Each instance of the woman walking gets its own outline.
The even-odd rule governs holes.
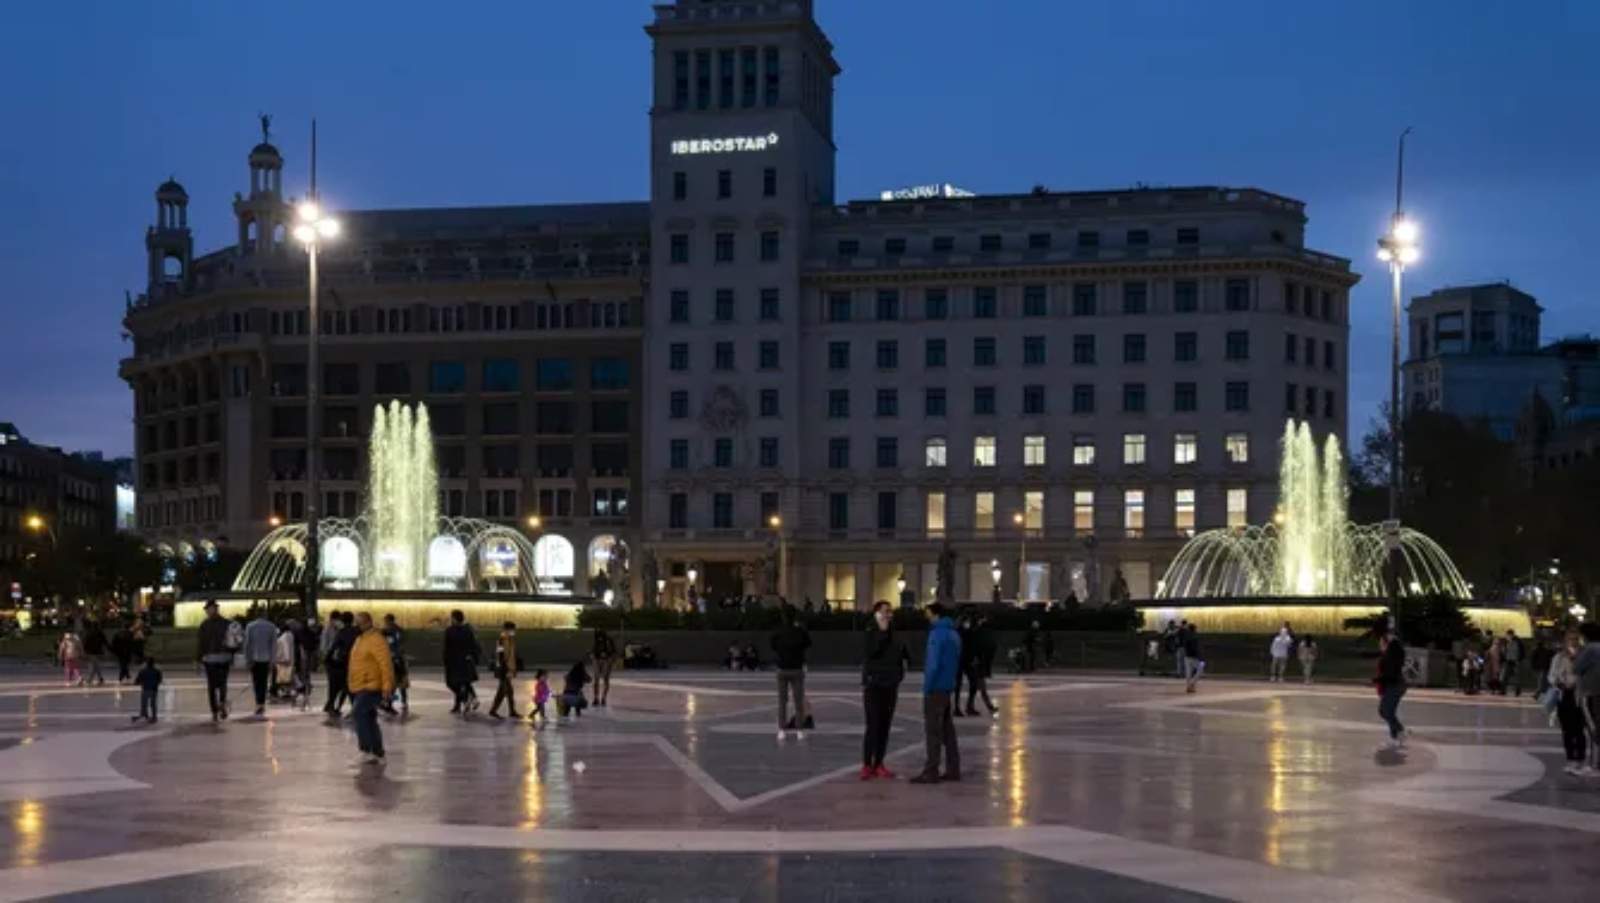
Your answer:
[[[892,608],[888,602],[880,601],[874,606],[873,617],[865,633],[862,679],[865,726],[863,741],[863,763],[860,773],[861,781],[877,778],[892,779],[896,775],[884,766],[888,738],[909,653],[892,631]]]
[[[446,683],[453,693],[454,701],[451,713],[469,714],[477,708],[478,704],[473,685],[478,678],[477,666],[481,656],[481,649],[474,631],[465,624],[463,611],[456,609],[450,613],[450,624],[445,631],[443,645],[443,661]]]
[[[1319,655],[1319,650],[1313,637],[1307,634],[1300,639],[1297,652],[1303,675],[1304,684],[1310,685]]]
[[[1587,759],[1587,742],[1584,718],[1578,703],[1578,676],[1573,666],[1582,647],[1582,639],[1576,630],[1567,632],[1562,644],[1553,657],[1547,673],[1549,692],[1558,693],[1556,712],[1561,731],[1566,759],[1565,773],[1575,775],[1582,775]]]
[[[1404,646],[1397,635],[1386,633],[1380,640],[1380,655],[1377,675],[1374,679],[1380,699],[1379,714],[1388,726],[1389,739],[1384,748],[1390,750],[1398,750],[1404,747],[1409,734],[1398,719],[1398,707],[1407,689],[1404,675],[1405,657]]]
[[[597,628],[594,633],[592,655],[595,667],[594,684],[595,706],[600,707],[607,707],[613,667],[617,651],[615,642],[604,629]]]
[[[488,714],[491,718],[498,719],[502,717],[498,711],[502,701],[506,702],[510,718],[518,719],[522,717],[515,709],[514,681],[518,671],[519,663],[515,637],[516,625],[510,621],[506,621],[496,643],[496,658],[494,672],[498,682],[497,691]]]
[[[69,628],[64,634],[57,647],[57,656],[64,670],[64,678],[66,686],[82,685],[87,683],[81,675],[80,667],[83,654],[82,642],[76,633]]]

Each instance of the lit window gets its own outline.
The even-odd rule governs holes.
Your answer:
[[[947,449],[946,440],[940,436],[925,440],[925,466],[941,468],[947,466]]]
[[[944,491],[929,491],[926,496],[925,513],[926,534],[930,538],[939,538],[943,536],[945,530],[946,498]]]
[[[974,528],[981,531],[992,531],[994,527],[994,492],[982,491],[974,494]]]
[[[1249,463],[1249,437],[1247,433],[1228,433],[1225,440],[1226,455],[1229,463]]]
[[[1094,490],[1075,490],[1074,495],[1074,530],[1079,533],[1092,533],[1094,525]]]
[[[1178,489],[1175,493],[1175,526],[1179,533],[1185,536],[1193,536],[1195,531],[1195,489]]]
[[[1195,433],[1177,433],[1174,438],[1174,464],[1194,464],[1197,456],[1197,438]]]
[[[1227,490],[1226,502],[1227,506],[1227,526],[1231,528],[1238,528],[1246,526],[1248,515],[1248,494],[1246,489],[1240,488],[1232,488]]]
[[[1044,493],[1041,489],[1024,492],[1024,527],[1028,530],[1042,530],[1044,525]]]
[[[1046,437],[1042,435],[1029,435],[1024,437],[1024,465],[1032,467],[1044,466],[1046,462]]]
[[[996,439],[992,436],[977,436],[974,441],[974,455],[973,462],[975,467],[994,467],[996,463]]]
[[[1092,436],[1073,436],[1073,465],[1078,466],[1093,466],[1095,462],[1095,444]]]
[[[1144,465],[1146,458],[1146,436],[1142,433],[1130,433],[1124,435],[1123,456],[1124,465]]]
[[[1143,490],[1124,490],[1124,526],[1126,534],[1130,538],[1142,536],[1145,524],[1145,494]]]

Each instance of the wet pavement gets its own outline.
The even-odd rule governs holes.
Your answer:
[[[444,899],[679,900],[873,899],[1092,900],[1237,899],[1591,899],[1600,878],[1600,782],[1561,775],[1560,739],[1531,701],[1414,691],[1400,710],[1418,737],[1405,755],[1377,752],[1383,733],[1370,689],[1209,680],[1191,697],[1176,680],[1060,675],[994,681],[1000,717],[960,720],[964,781],[925,788],[905,782],[922,761],[917,674],[903,690],[889,751],[900,780],[859,782],[861,704],[854,674],[814,672],[808,682],[818,729],[778,739],[773,676],[673,670],[618,678],[611,705],[561,728],[453,717],[438,673],[416,673],[410,717],[382,723],[391,759],[385,771],[351,768],[355,742],[349,725],[277,704],[255,720],[244,675],[234,672],[232,719],[212,724],[197,675],[169,668],[159,725],[131,725],[139,694],[130,688],[61,688],[45,670],[6,670],[0,685],[0,899]]]

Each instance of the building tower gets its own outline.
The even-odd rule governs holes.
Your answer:
[[[814,205],[832,203],[834,191],[833,82],[839,70],[830,43],[814,21],[811,0],[754,3],[729,0],[682,0],[655,6],[656,19],[646,30],[653,42],[653,99],[651,111],[651,279],[644,355],[649,382],[645,434],[661,438],[645,448],[645,536],[671,574],[684,575],[688,561],[700,564],[698,585],[718,593],[777,592],[794,584],[787,570],[775,580],[774,558],[794,559],[788,539],[807,520],[800,508],[800,391],[801,269]],[[686,588],[680,581],[670,595],[681,601]]]
[[[171,177],[156,190],[157,222],[147,229],[146,240],[148,260],[148,288],[152,296],[169,289],[181,290],[187,287],[193,250],[193,238],[187,223],[187,210],[188,196],[183,186]]]
[[[281,184],[283,159],[279,151],[270,141],[270,116],[263,114],[261,118],[262,141],[252,148],[248,158],[250,173],[250,192],[247,198],[236,193],[233,206],[238,223],[238,248],[241,256],[263,255],[283,250],[287,237],[288,209],[283,199]]]

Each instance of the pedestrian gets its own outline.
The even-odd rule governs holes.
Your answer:
[[[1509,689],[1514,689],[1514,695],[1520,698],[1522,691],[1521,664],[1525,654],[1525,646],[1513,629],[1507,629],[1504,642],[1504,661],[1502,679],[1502,696]]]
[[[333,720],[341,717],[344,701],[353,699],[348,683],[351,652],[361,633],[356,623],[356,615],[351,612],[337,612],[330,619],[329,629],[335,632],[325,664],[328,675],[328,693],[324,710]]]
[[[584,686],[591,681],[582,660],[572,666],[565,676],[563,691],[557,702],[558,724],[565,724],[569,716],[574,718],[581,717],[581,711],[588,706],[583,693]]]
[[[110,646],[113,655],[116,659],[118,664],[118,684],[124,684],[131,680],[132,676],[130,667],[133,653],[133,644],[132,633],[125,621],[118,628],[111,637]]]
[[[548,724],[548,718],[545,707],[551,693],[545,668],[536,670],[532,704],[528,716],[529,722],[536,722],[542,726]]]
[[[80,670],[83,653],[82,639],[70,627],[64,633],[57,647],[57,657],[63,668],[66,686],[83,685],[85,681]]]
[[[1577,699],[1588,734],[1588,762],[1583,776],[1592,777],[1600,774],[1600,624],[1587,622],[1581,625],[1580,631],[1585,644],[1574,663],[1573,669],[1578,678]]]
[[[256,609],[256,616],[245,629],[243,645],[244,659],[251,677],[255,703],[254,717],[263,717],[272,673],[278,629],[267,617],[266,608],[261,606]]]
[[[1298,657],[1302,670],[1304,683],[1309,686],[1312,682],[1313,675],[1320,651],[1313,637],[1308,634],[1301,638],[1298,647]]]
[[[877,778],[892,779],[896,776],[884,764],[888,740],[908,655],[903,643],[895,636],[892,627],[892,606],[886,600],[874,604],[872,619],[865,632],[862,678],[865,729],[863,739],[863,763],[860,774],[861,781]]]
[[[1269,682],[1282,682],[1286,673],[1287,663],[1294,644],[1286,623],[1278,633],[1274,635],[1269,644],[1270,664]]]
[[[962,657],[970,663],[967,673],[968,688],[965,709],[966,716],[979,715],[974,703],[977,697],[981,697],[991,718],[998,717],[998,710],[987,691],[987,681],[992,675],[992,665],[998,647],[987,614],[978,613],[970,637],[974,648],[969,656],[964,644],[962,650]],[[961,709],[961,701],[958,693],[952,703],[954,709]]]
[[[1171,621],[1167,622],[1167,630],[1166,641],[1175,661],[1175,676],[1181,679],[1187,679],[1187,669],[1182,639],[1183,629],[1186,622],[1180,619],[1175,622]]]
[[[957,635],[961,642],[961,658],[958,664],[955,687],[953,693],[954,703],[952,717],[963,717],[964,713],[961,704],[963,681],[971,670],[971,659],[975,653],[976,645],[971,641],[976,624],[976,617],[973,608],[969,606],[958,610],[955,619]]]
[[[1488,692],[1492,694],[1504,695],[1503,673],[1504,657],[1504,647],[1502,639],[1498,637],[1493,637],[1488,649],[1484,671],[1484,677]]]
[[[89,684],[104,685],[105,681],[102,672],[102,661],[108,650],[109,645],[107,637],[97,620],[89,620],[86,625],[83,637],[83,656],[88,668],[84,678],[85,685]]]
[[[1195,693],[1198,682],[1204,672],[1206,664],[1203,658],[1197,628],[1194,624],[1184,621],[1179,631],[1179,639],[1182,649],[1185,669],[1186,693]]]
[[[300,687],[297,677],[298,630],[300,625],[296,619],[290,619],[279,632],[274,641],[273,650],[273,694],[275,698],[297,700],[300,695]]]
[[[604,708],[608,703],[608,697],[611,684],[611,676],[617,652],[616,643],[603,628],[596,628],[593,637],[592,657],[595,665],[595,706]]]
[[[131,720],[136,722],[140,720],[153,724],[158,721],[158,692],[163,676],[154,659],[147,657],[134,681],[140,688],[140,713]]]
[[[927,606],[927,616],[930,622],[923,671],[923,708],[926,758],[922,771],[910,780],[914,784],[930,784],[944,781],[959,782],[961,778],[959,752],[953,718],[953,690],[961,653],[960,640],[943,606],[937,603]],[[944,771],[940,770],[942,751]]]
[[[228,703],[227,680],[235,652],[228,644],[231,623],[221,617],[215,600],[207,600],[203,607],[206,616],[198,630],[196,660],[204,672],[207,686],[208,702],[213,722],[228,718]]]
[[[453,693],[453,706],[450,713],[468,715],[479,706],[472,686],[478,678],[477,666],[483,655],[476,634],[465,622],[463,611],[457,609],[450,612],[450,624],[445,631],[443,643],[443,661],[446,683]]]
[[[1040,623],[1036,620],[1031,620],[1026,629],[1024,637],[1024,653],[1025,671],[1032,672],[1037,669],[1040,640]]]
[[[1380,653],[1377,676],[1373,679],[1380,699],[1379,714],[1388,726],[1389,739],[1383,748],[1389,750],[1403,749],[1410,735],[1398,719],[1398,707],[1407,689],[1404,675],[1405,661],[1404,645],[1396,634],[1386,632],[1380,639]]]
[[[1543,698],[1549,686],[1549,670],[1558,651],[1544,638],[1536,635],[1534,641],[1535,647],[1530,659],[1530,663],[1538,682],[1535,698]]]
[[[516,626],[513,621],[506,621],[496,643],[496,654],[494,672],[498,682],[497,690],[488,713],[490,717],[498,720],[502,718],[498,710],[503,699],[506,703],[511,718],[522,718],[515,708],[514,681],[518,671],[519,661],[515,638]]]
[[[405,634],[404,630],[398,626],[395,616],[391,613],[384,616],[384,625],[381,631],[391,655],[391,662],[395,675],[395,696],[399,701],[401,711],[398,714],[404,715],[409,713],[409,670],[404,650]],[[388,714],[393,715],[397,713],[391,702],[387,710]]]
[[[387,762],[377,711],[394,692],[395,680],[389,648],[381,633],[376,630],[370,614],[362,611],[355,616],[357,637],[349,649],[347,683],[352,700],[352,711],[359,752],[357,764],[370,764],[382,768]]]
[[[136,617],[130,633],[132,659],[135,663],[144,661],[146,654],[146,645],[149,635],[149,629],[142,615]]]
[[[1555,713],[1560,724],[1566,761],[1564,770],[1567,774],[1586,776],[1593,774],[1593,770],[1584,771],[1589,768],[1586,731],[1584,717],[1579,705],[1579,678],[1574,666],[1583,644],[1581,636],[1575,629],[1567,633],[1560,648],[1554,653],[1546,676],[1549,686],[1547,692],[1557,694]]]
[[[781,611],[782,627],[772,635],[771,646],[776,656],[778,699],[778,731],[780,739],[785,731],[794,731],[814,728],[814,722],[805,712],[805,676],[806,652],[812,643],[809,633],[799,624],[791,607],[783,607]],[[792,693],[796,714],[792,719],[788,714],[788,703]]]

